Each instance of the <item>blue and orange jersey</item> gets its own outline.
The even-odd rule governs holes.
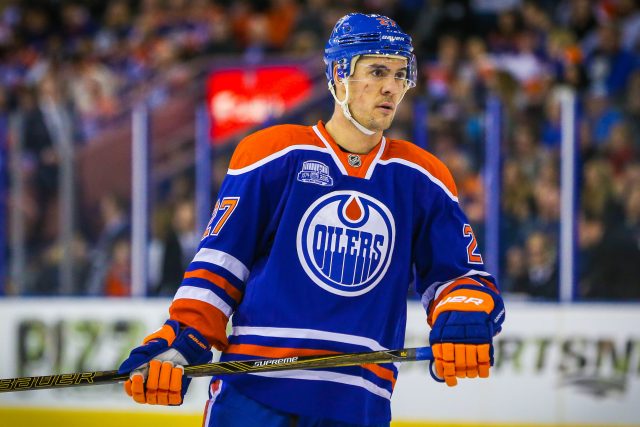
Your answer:
[[[172,318],[197,329],[222,352],[221,361],[357,352],[401,348],[404,344],[407,293],[414,278],[429,319],[434,307],[457,285],[497,288],[493,277],[485,271],[473,231],[459,205],[456,186],[448,169],[434,156],[407,141],[382,139],[370,153],[358,155],[342,151],[320,122],[314,126],[281,125],[264,129],[244,139],[236,148],[202,241],[169,310]],[[390,402],[398,372],[393,364],[314,370],[296,370],[260,373],[224,378],[249,397],[281,411],[357,423],[373,424],[390,420]],[[232,330],[227,337],[225,327],[232,317]]]

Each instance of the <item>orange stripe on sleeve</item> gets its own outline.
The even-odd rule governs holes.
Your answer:
[[[205,269],[198,269],[191,271],[187,271],[184,276],[185,279],[192,278],[197,278],[206,280],[220,288],[224,291],[238,304],[242,298],[242,292],[233,286],[231,283],[221,276],[218,275]]]
[[[295,348],[273,347],[249,344],[231,344],[226,348],[225,353],[234,354],[239,354],[264,358],[282,358],[296,356],[315,356],[343,354],[335,351],[311,349]],[[392,370],[380,366],[375,364],[363,364],[362,367],[373,373],[380,378],[391,382],[394,388],[396,379]]]
[[[192,327],[197,330],[208,340],[209,344],[218,350],[222,351],[228,346],[228,342],[226,334],[226,327],[229,319],[219,310],[211,305],[201,301],[189,299],[179,299],[173,301],[169,309],[170,319],[178,321],[182,326]]]

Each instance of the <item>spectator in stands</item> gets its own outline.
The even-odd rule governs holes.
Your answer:
[[[427,92],[430,102],[438,103],[450,96],[452,83],[455,78],[459,68],[460,54],[460,42],[454,35],[445,34],[439,38],[438,49],[438,55],[436,59],[426,65],[425,70],[427,81]]]
[[[268,37],[270,45],[274,48],[278,50],[282,49],[286,46],[292,35],[292,31],[298,18],[299,10],[299,5],[297,1],[293,0],[272,0],[270,6],[266,13],[268,25]]]
[[[583,170],[583,183],[581,191],[581,210],[587,218],[593,218],[601,220],[608,224],[616,223],[621,218],[617,214],[618,210],[616,204],[612,169],[610,164],[604,160],[596,158],[585,163]]]
[[[560,201],[560,190],[558,182],[550,182],[541,178],[534,185],[534,202],[535,216],[524,226],[530,231],[541,231],[553,237],[553,241],[557,241],[559,233]]]
[[[108,2],[102,24],[95,35],[94,42],[97,51],[101,56],[110,57],[117,54],[119,49],[125,46],[121,43],[126,40],[131,36],[132,26],[132,12],[128,1],[122,0]],[[124,52],[127,52],[125,47]]]
[[[391,132],[396,136],[411,139],[415,119],[410,103],[427,93],[431,102],[427,120],[429,149],[449,159],[451,168],[470,178],[461,190],[470,216],[483,218],[481,191],[475,186],[483,166],[486,94],[493,93],[501,99],[506,122],[503,181],[501,258],[509,271],[502,275],[514,283],[516,272],[530,267],[524,248],[530,234],[541,230],[554,246],[558,222],[558,155],[561,138],[560,89],[568,85],[577,91],[579,108],[578,118],[583,175],[581,204],[584,225],[593,234],[585,258],[604,250],[618,254],[630,245],[621,228],[610,228],[628,222],[634,208],[626,206],[640,170],[640,73],[636,63],[640,48],[640,10],[636,0],[601,3],[588,0],[568,0],[563,2],[523,0],[517,10],[507,2],[431,1],[374,2],[359,0],[344,3],[327,0],[223,1],[140,1],[117,0],[104,3],[68,2],[11,2],[0,7],[0,80],[8,109],[23,116],[28,182],[23,210],[30,232],[29,253],[36,255],[40,247],[54,260],[49,242],[56,236],[56,221],[46,221],[48,206],[55,204],[58,155],[54,136],[56,104],[76,122],[71,132],[75,142],[88,141],[111,126],[129,126],[118,121],[138,99],[150,100],[150,106],[160,109],[185,82],[198,80],[189,60],[204,58],[207,65],[220,54],[247,54],[246,58],[260,60],[265,53],[304,55],[321,47],[336,19],[347,12],[344,8],[380,9],[413,27],[418,63],[430,65],[423,69],[416,97],[407,99]],[[600,263],[582,262],[590,281],[583,295],[623,295],[616,287],[600,288],[594,282]],[[92,268],[93,292],[102,293],[109,258],[99,258]],[[170,208],[192,195],[183,193],[159,201]],[[214,173],[223,173],[229,160],[217,158]],[[105,250],[104,238],[98,239],[96,253],[111,254],[111,249]],[[180,256],[176,250],[172,264],[180,265]]]
[[[598,90],[590,90],[585,96],[585,111],[586,115],[585,119],[588,120],[590,127],[594,144],[598,150],[602,150],[602,148],[610,134],[612,127],[623,119],[623,116],[612,100],[607,92]]]
[[[640,8],[636,0],[618,0],[615,5],[616,7],[616,13],[621,30],[621,37],[620,37],[622,48],[637,55],[640,51]]]
[[[620,175],[628,164],[632,162],[637,156],[638,149],[635,145],[630,133],[630,129],[626,121],[621,121],[613,125],[610,131],[609,136],[603,148],[604,153],[612,167],[614,176]]]
[[[533,182],[523,171],[520,164],[514,160],[510,159],[505,162],[502,172],[502,193],[501,197],[502,207],[501,223],[502,237],[502,246],[506,249],[518,245],[523,245],[526,238],[524,231],[524,225],[530,222],[533,214]]]
[[[128,237],[120,237],[113,243],[111,260],[104,281],[104,296],[113,297],[122,297],[131,296],[131,245]]]
[[[579,276],[578,280],[581,297],[585,298],[594,297],[597,291],[597,288],[608,281],[605,269],[601,266],[611,263],[609,259],[611,255],[607,253],[603,243],[605,239],[605,225],[601,216],[594,215],[587,210],[583,210],[579,216],[578,229],[578,271]]]
[[[523,293],[531,297],[550,300],[557,299],[559,294],[558,289],[558,272],[556,243],[547,234],[537,231],[530,234],[527,239],[525,246],[525,258],[527,261],[526,274],[517,281],[514,282],[512,291],[516,293]]]
[[[447,153],[441,160],[446,163],[456,182],[459,193],[459,197],[460,203],[464,210],[476,233],[476,238],[481,240],[479,231],[483,225],[484,215],[484,190],[480,176],[473,169],[468,155],[460,149]]]
[[[526,0],[522,2],[521,8],[521,12],[523,27],[535,34],[537,40],[536,45],[536,53],[544,56],[544,45],[547,38],[554,27],[554,24],[546,6],[548,6],[537,0]]]
[[[37,246],[37,242],[47,245],[53,241],[57,232],[57,224],[49,219],[57,205],[58,185],[58,176],[62,152],[67,144],[72,144],[75,136],[74,128],[73,113],[67,104],[64,94],[64,88],[59,79],[53,73],[47,73],[42,79],[35,92],[27,90],[24,94],[22,133],[25,154],[33,159],[33,180],[32,184],[35,191],[35,200],[37,204],[36,219],[31,232],[31,243]]]
[[[236,39],[233,37],[231,24],[225,10],[220,7],[213,7],[207,14],[208,18],[207,20],[208,26],[207,39],[204,51],[208,54],[230,54],[238,51],[239,49]]]
[[[114,255],[114,249],[117,243],[130,238],[130,224],[127,210],[125,202],[118,196],[114,194],[110,194],[103,197],[100,201],[100,215],[102,227],[90,257],[92,262],[91,268],[87,283],[87,293],[91,295],[105,295],[106,278],[109,272]],[[123,254],[124,250],[121,247],[119,255]],[[122,263],[122,256],[117,261]]]
[[[547,99],[544,105],[544,117],[542,125],[541,143],[546,149],[559,150],[562,135],[561,132],[561,116],[560,91],[554,90]]]
[[[527,261],[525,252],[521,246],[510,246],[506,252],[504,267],[502,270],[503,272],[500,279],[501,285],[506,292],[515,293],[518,291],[523,292],[520,288],[527,280]]]
[[[583,262],[593,261],[593,265],[585,271],[581,284],[581,292],[583,297],[588,299],[635,300],[640,299],[640,287],[637,278],[640,273],[640,264],[636,261],[640,259],[640,185],[636,185],[627,191],[624,203],[624,221],[611,225],[601,233],[602,237],[592,250],[592,255]]]
[[[33,211],[35,218],[31,221],[33,225],[29,227],[29,243],[35,247],[46,244],[46,239],[50,240],[52,236],[46,234],[45,229],[47,215],[57,193],[58,183],[58,155],[54,145],[53,138],[45,121],[43,112],[39,107],[34,90],[23,90],[20,97],[21,107],[23,114],[23,125],[21,130],[25,157],[28,161],[24,163],[31,166],[22,169],[26,175],[25,179],[30,182],[34,196],[34,200],[38,208]]]
[[[323,40],[328,29],[322,19],[320,18],[328,7],[328,0],[308,0],[301,5],[296,20],[294,29],[292,33],[289,47],[295,52],[300,52],[310,53],[322,47]]]
[[[417,11],[412,11],[415,21],[414,27],[411,32],[418,55],[431,56],[438,50],[439,38],[442,34],[452,34],[458,38],[465,38],[474,32],[475,28],[478,24],[477,20],[472,19],[472,12],[470,2],[466,0],[450,0],[446,1],[436,1],[422,2],[422,7]]]
[[[534,180],[538,175],[543,164],[547,162],[547,156],[540,148],[534,128],[526,123],[520,123],[515,126],[513,133],[513,142],[509,152],[509,157],[519,164],[520,169],[525,175],[528,180]]]
[[[99,130],[102,124],[115,115],[118,107],[115,95],[118,83],[116,76],[103,64],[93,57],[80,57],[75,61],[70,82],[70,91],[73,101],[78,113],[82,129],[83,140],[91,140]]]
[[[637,151],[640,150],[640,70],[637,70],[630,76],[626,92],[627,96],[623,105],[626,122],[631,131],[630,136]]]
[[[563,10],[560,10],[559,19],[561,26],[568,28],[580,40],[587,41],[587,45],[594,43],[587,40],[594,37],[596,28],[598,24],[595,13],[594,3],[590,0],[571,0],[562,5],[569,7]]]
[[[614,97],[622,97],[631,73],[638,67],[638,58],[633,54],[622,47],[620,41],[620,29],[617,23],[611,22],[601,25],[598,29],[597,47],[591,54],[587,56],[586,68],[591,84],[591,89],[596,93],[604,93],[609,94]]]
[[[52,244],[32,258],[26,273],[25,289],[23,291],[23,295],[37,296],[43,296],[60,295],[61,289],[65,289],[66,285],[60,282],[60,269],[63,262],[64,251],[59,242],[53,242]],[[90,263],[88,257],[89,250],[87,241],[79,234],[75,234],[73,240],[71,247],[72,255],[72,270],[74,289],[68,289],[71,295],[84,295],[86,290],[84,287],[90,267]]]
[[[514,10],[509,9],[503,11],[498,14],[496,27],[488,33],[488,44],[491,51],[500,54],[509,53],[513,53],[518,50],[517,43],[522,27],[522,20],[521,15]]]
[[[535,34],[529,31],[523,31],[517,34],[513,49],[509,49],[497,55],[495,59],[497,68],[507,71],[520,83],[523,90],[523,94],[534,94],[540,90],[542,84],[541,80],[544,79],[547,72],[547,66],[537,54],[536,49],[537,48]]]
[[[174,294],[183,277],[184,271],[194,256],[201,237],[196,229],[195,220],[194,200],[189,198],[178,201],[170,214],[170,219],[166,225],[157,224],[161,226],[167,226],[166,230],[161,230],[162,236],[157,242],[159,252],[154,263],[154,268],[158,270],[159,276],[152,292],[157,295],[169,296]]]
[[[576,89],[581,90],[586,86],[586,75],[583,63],[584,59],[583,54],[578,45],[574,34],[567,30],[558,28],[551,31],[548,35],[545,54],[546,55],[554,77],[559,82],[565,82],[575,87]]]

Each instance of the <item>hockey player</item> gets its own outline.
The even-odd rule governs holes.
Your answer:
[[[407,141],[385,139],[382,132],[390,126],[403,95],[416,83],[416,63],[410,38],[391,19],[378,15],[349,14],[338,21],[325,48],[326,75],[336,106],[330,121],[312,126],[281,125],[265,129],[242,140],[233,156],[207,229],[169,309],[170,317],[161,329],[147,338],[120,367],[120,372],[132,372],[124,389],[138,403],[181,405],[190,380],[182,376],[182,365],[209,362],[211,345],[222,352],[222,361],[370,351],[403,347],[406,318],[406,296],[415,266],[417,288],[427,313],[436,372],[451,387],[461,378],[488,377],[493,358],[492,340],[504,321],[504,307],[493,277],[485,272],[474,233],[459,205],[456,187],[449,171],[437,158]],[[279,371],[213,378],[203,425],[220,427],[281,426],[388,426],[391,418],[390,401],[397,375],[394,364],[314,370]],[[232,332],[226,335],[227,322],[233,313]]]

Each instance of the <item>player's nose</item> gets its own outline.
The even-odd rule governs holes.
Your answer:
[[[403,89],[403,83],[401,79],[398,79],[392,76],[389,76],[385,78],[384,77],[381,89],[382,94],[387,95],[395,95],[400,93]]]

